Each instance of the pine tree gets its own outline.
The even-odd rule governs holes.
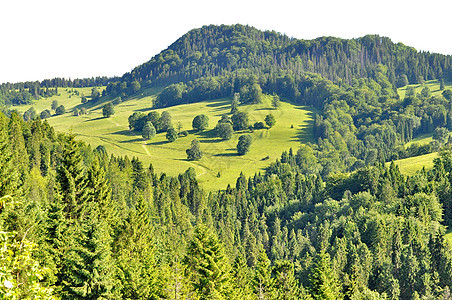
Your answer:
[[[185,262],[190,279],[194,289],[200,297],[200,299],[227,299],[231,297],[231,290],[233,285],[230,270],[230,266],[224,250],[224,246],[220,243],[218,239],[205,225],[201,224],[196,227],[193,237],[188,246]]]
[[[268,258],[264,250],[261,248],[256,264],[255,270],[255,274],[253,279],[253,283],[254,293],[259,300],[273,299],[274,287],[273,278],[272,280],[271,273],[270,261]]]
[[[22,125],[23,121],[17,114],[15,111],[11,115],[8,126],[9,136],[9,141],[8,141],[11,152],[13,156],[13,162],[14,166],[19,174],[18,185],[22,185],[25,184],[26,180],[29,162],[28,155],[26,150],[24,137]]]
[[[7,120],[3,113],[0,113],[0,173],[0,198],[6,196],[6,195],[11,196],[15,193],[17,189],[19,176],[17,167],[15,167],[13,154],[10,145],[7,128]],[[0,203],[0,209],[2,206]]]
[[[67,218],[74,220],[80,216],[83,205],[86,200],[86,195],[87,191],[86,186],[86,181],[84,175],[84,169],[82,160],[83,160],[79,146],[75,139],[75,135],[68,135],[62,143],[62,152],[57,169],[56,180],[60,188],[61,200],[64,204],[64,208]]]
[[[117,276],[114,263],[112,256],[111,245],[112,241],[108,224],[106,221],[99,217],[99,213],[93,203],[88,203],[85,208],[85,212],[82,218],[78,224],[77,237],[72,246],[67,252],[63,260],[64,276],[62,284],[62,295],[63,299],[119,299],[120,282],[116,278]]]
[[[283,300],[299,299],[299,294],[298,283],[294,276],[294,267],[293,263],[285,260],[275,261],[275,265],[272,271],[274,275],[274,282],[275,298]]]
[[[47,280],[50,283],[54,283],[57,287],[56,291],[59,292],[64,278],[64,272],[63,261],[68,251],[73,244],[74,232],[74,227],[69,226],[70,222],[66,218],[66,214],[64,211],[64,205],[61,200],[61,196],[59,192],[58,183],[53,199],[48,206],[47,213],[43,223],[40,229],[43,238],[40,244],[41,251],[38,256],[44,263],[44,265],[53,271]]]
[[[119,234],[118,240],[116,244],[116,249],[118,266],[121,271],[120,277],[123,284],[122,291],[123,298],[128,299],[155,299],[162,291],[158,291],[158,286],[156,282],[158,275],[156,268],[155,253],[152,236],[153,230],[149,220],[148,207],[144,201],[143,197],[139,195],[135,207],[131,209],[122,229]]]
[[[235,260],[232,268],[233,272],[233,277],[235,281],[235,293],[238,299],[254,299],[252,291],[250,271],[247,266],[246,261],[240,254]]]
[[[112,201],[111,194],[111,190],[108,184],[106,177],[105,171],[100,165],[98,158],[95,158],[93,162],[87,172],[86,179],[86,188],[87,192],[86,194],[87,202],[93,203],[98,211],[99,217],[107,222],[111,228],[116,228],[120,224],[118,210],[115,203]]]
[[[146,174],[142,163],[139,159],[134,157],[131,162],[132,166],[132,171],[133,187],[141,191],[142,191],[147,187]]]
[[[317,257],[317,261],[310,275],[309,280],[311,284],[310,290],[312,295],[313,299],[332,300],[341,298],[340,288],[336,277],[331,267],[330,257],[329,254],[322,251]]]
[[[199,298],[195,293],[186,275],[186,266],[181,262],[179,258],[179,254],[176,253],[172,255],[169,264],[165,263],[160,265],[159,270],[160,277],[159,275],[157,286],[162,286],[163,296],[160,297],[163,299],[172,299],[177,300],[188,299],[192,299],[194,300]]]

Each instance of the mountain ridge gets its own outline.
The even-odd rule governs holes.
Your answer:
[[[298,74],[308,72],[317,73],[335,82],[342,80],[349,83],[355,78],[366,78],[379,63],[388,67],[390,71],[389,79],[393,84],[402,73],[407,76],[410,83],[417,83],[423,80],[442,78],[445,72],[449,72],[452,65],[452,56],[419,51],[402,43],[393,43],[390,38],[374,35],[368,35],[354,39],[344,39],[333,37],[321,37],[311,40],[295,39],[273,31],[262,31],[250,26],[238,25],[211,25],[191,30],[177,40],[164,50],[146,62],[136,67],[130,72],[124,74],[121,81],[129,82],[135,80],[148,84],[165,86],[172,83],[192,81],[197,78],[209,76],[219,76],[245,69],[259,75],[283,70]]]

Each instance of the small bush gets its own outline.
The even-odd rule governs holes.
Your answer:
[[[253,129],[261,129],[265,128],[265,124],[262,122],[255,122],[253,127],[255,128]]]

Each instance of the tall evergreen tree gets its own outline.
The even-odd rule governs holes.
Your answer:
[[[57,168],[56,180],[58,183],[61,195],[61,200],[64,204],[64,208],[67,218],[74,220],[80,216],[83,205],[86,200],[87,189],[86,188],[86,181],[84,175],[83,159],[80,150],[79,145],[75,140],[75,135],[67,135],[61,143],[62,151]]]
[[[218,239],[205,225],[201,224],[196,227],[193,237],[188,246],[185,260],[193,287],[201,299],[228,299],[232,297],[233,282],[231,275],[230,265],[225,253],[224,246],[220,243]]]
[[[18,186],[19,173],[14,162],[14,158],[8,136],[7,122],[7,118],[1,112],[0,114],[0,175],[0,197],[9,196],[13,195],[15,193]]]
[[[77,236],[72,246],[65,255],[63,264],[65,271],[62,286],[62,297],[65,299],[120,299],[120,286],[118,281],[111,249],[112,240],[108,224],[106,221],[99,217],[99,213],[96,207],[93,203],[88,203],[85,208],[85,212],[82,218],[78,224]]]
[[[273,299],[274,297],[274,284],[273,279],[271,276],[271,272],[270,261],[267,256],[264,250],[261,248],[256,264],[255,268],[255,272],[253,280],[253,284],[254,292],[258,300]]]
[[[162,292],[159,288],[157,282],[158,273],[157,273],[155,253],[153,242],[153,229],[150,223],[149,218],[148,206],[145,202],[142,196],[139,196],[134,208],[131,209],[125,223],[120,231],[117,243],[115,248],[116,258],[120,272],[120,279],[123,284],[122,293],[124,299],[157,299]]]
[[[341,294],[339,285],[335,274],[331,267],[330,257],[329,254],[322,251],[322,252],[318,254],[316,263],[311,273],[309,278],[311,286],[310,288],[311,294],[314,299],[330,300],[341,299]]]
[[[292,300],[299,299],[298,283],[294,276],[294,266],[291,262],[282,260],[284,261],[276,261],[275,266],[272,271],[274,275],[274,281],[275,299],[287,300],[294,299]]]

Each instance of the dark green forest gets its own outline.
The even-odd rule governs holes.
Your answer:
[[[352,299],[451,299],[452,271],[452,248],[445,238],[446,229],[452,225],[452,144],[448,137],[452,124],[452,92],[447,89],[434,96],[426,85],[419,94],[410,88],[402,100],[397,93],[397,87],[433,79],[449,80],[452,56],[420,52],[377,35],[351,40],[321,38],[311,41],[295,40],[274,32],[262,32],[251,27],[236,26],[210,26],[192,30],[151,60],[119,78],[110,81],[101,99],[120,96],[124,99],[153,85],[163,88],[153,105],[163,107],[223,97],[231,98],[231,116],[240,113],[241,106],[260,101],[261,93],[273,94],[281,99],[318,108],[314,126],[316,142],[285,151],[262,172],[249,177],[239,174],[235,185],[209,194],[200,188],[193,168],[175,177],[157,173],[134,157],[116,157],[106,152],[103,146],[82,144],[73,134],[58,133],[38,117],[26,121],[17,113],[0,114],[0,291],[5,298],[18,299]],[[413,176],[403,176],[392,160],[433,152],[440,151],[432,170],[423,169]],[[435,141],[427,145],[403,146],[419,134],[432,133]]]

